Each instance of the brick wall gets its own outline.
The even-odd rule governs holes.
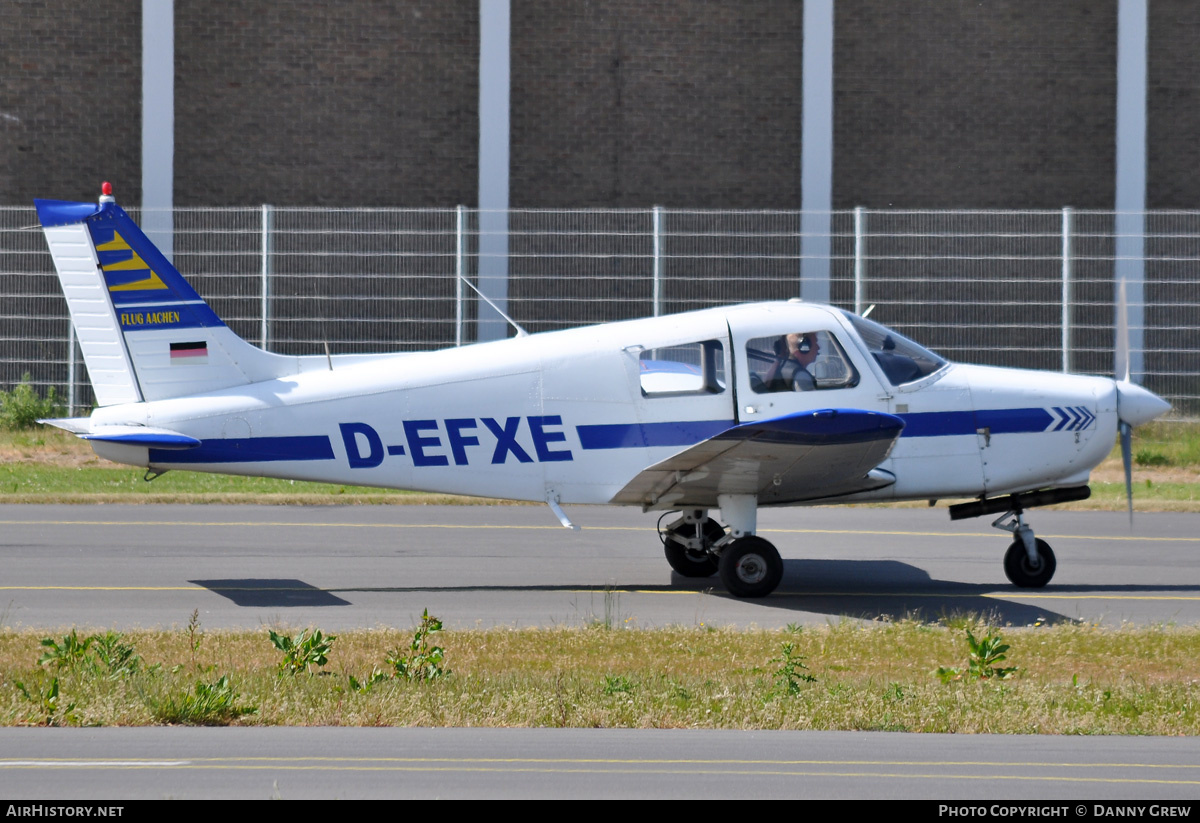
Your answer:
[[[333,4],[319,0],[242,0],[217,4],[195,0],[176,0],[176,204],[185,205],[269,203],[280,205],[432,206],[474,202],[478,175],[478,4],[473,0]]]
[[[35,197],[67,200],[96,198],[101,180],[112,180],[121,192],[140,201],[141,177],[141,0],[98,0],[84,4],[60,0],[5,0],[0,5],[0,203],[29,206]]]
[[[1196,49],[1200,35],[1200,6],[1190,0],[1155,0],[1150,5],[1149,23],[1147,126],[1148,135],[1147,160],[1148,165],[1146,203],[1149,209],[1200,209],[1200,52]]]
[[[601,207],[651,206],[749,208],[799,208],[802,3],[776,0],[725,3],[684,0],[622,0],[562,3],[557,0],[514,0],[512,7],[511,156],[510,203],[518,207],[594,206]]]
[[[837,3],[835,20],[834,207],[923,208],[1112,208],[1114,195],[1116,59],[1116,2],[1083,1],[1037,4],[1016,0],[969,3],[956,0],[856,0]]]
[[[176,202],[180,205],[278,204],[436,206],[477,203],[479,0],[414,0],[352,3],[176,0]],[[800,205],[802,1],[752,0],[736,3],[683,0],[512,0],[511,202],[514,207],[635,206],[796,209]],[[1077,0],[1039,5],[1017,0],[970,3],[953,0],[842,0],[835,5],[834,207],[991,208],[1112,208],[1114,194],[1117,0]],[[122,203],[135,206],[140,197],[141,0],[7,0],[0,11],[0,203],[27,204],[32,197],[93,198],[100,179],[112,179]],[[1200,6],[1188,0],[1156,0],[1149,6],[1148,207],[1200,208],[1200,55]]]

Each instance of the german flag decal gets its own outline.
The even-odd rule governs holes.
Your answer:
[[[207,365],[207,344],[204,340],[196,342],[170,343],[170,358],[172,365]]]

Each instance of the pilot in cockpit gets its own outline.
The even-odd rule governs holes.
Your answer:
[[[774,344],[776,358],[764,379],[766,391],[811,390],[816,388],[816,380],[808,369],[817,358],[820,352],[820,347],[816,333],[792,333],[780,337]]]

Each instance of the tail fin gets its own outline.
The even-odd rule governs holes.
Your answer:
[[[98,204],[35,200],[35,205],[60,279],[99,406],[172,398],[243,385],[296,372],[296,359],[269,354],[247,343],[226,326],[116,202],[107,183]]]

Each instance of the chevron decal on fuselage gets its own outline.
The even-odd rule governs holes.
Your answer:
[[[1083,406],[1075,407],[1052,407],[1049,412],[1056,417],[1047,428],[1046,431],[1077,431],[1089,428],[1096,421],[1096,415]]]

